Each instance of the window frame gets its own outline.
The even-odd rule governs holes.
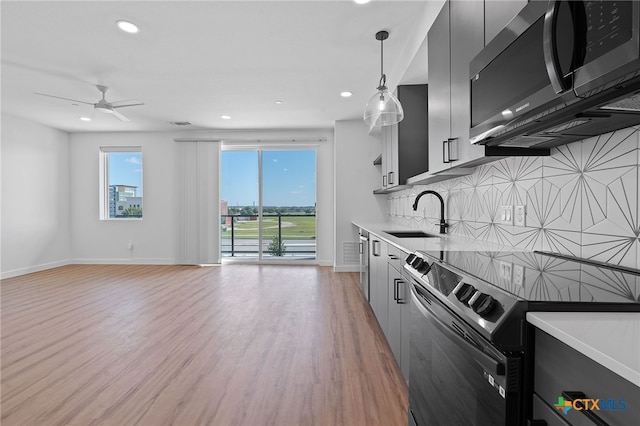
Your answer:
[[[142,172],[141,181],[141,189],[144,188],[144,155],[141,146],[101,146],[99,149],[99,219],[102,221],[121,221],[126,220],[141,221],[144,217],[144,209],[141,217],[110,217],[109,210],[109,154],[114,153],[139,153],[141,157],[141,167]],[[141,198],[141,209],[144,205],[144,194]]]

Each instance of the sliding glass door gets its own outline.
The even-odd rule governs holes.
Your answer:
[[[316,252],[316,149],[271,149],[261,148],[257,149],[223,149],[221,157],[221,242],[223,259],[287,260],[314,260]]]

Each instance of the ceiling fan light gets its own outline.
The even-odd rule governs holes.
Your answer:
[[[398,99],[385,88],[377,92],[371,97],[366,106],[363,117],[366,124],[371,127],[378,126],[389,126],[399,123],[404,117],[403,109]]]

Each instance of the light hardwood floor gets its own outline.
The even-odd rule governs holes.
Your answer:
[[[73,265],[4,280],[1,284],[1,425],[226,425],[406,425],[407,390],[380,329],[359,289],[356,273],[334,273],[327,267],[264,265],[226,265],[218,267],[103,265]]]

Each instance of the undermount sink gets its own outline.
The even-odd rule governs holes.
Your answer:
[[[439,238],[438,235],[429,234],[422,231],[416,230],[408,230],[406,231],[400,230],[396,231],[383,231],[388,234],[389,234],[398,238]]]

